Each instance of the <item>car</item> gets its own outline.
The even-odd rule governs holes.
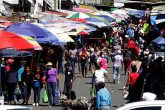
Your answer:
[[[30,107],[21,106],[7,105],[0,105],[0,110],[34,110]]]
[[[135,102],[127,104],[122,107],[121,107],[116,110],[165,110],[165,100],[156,100],[154,101],[143,101]]]

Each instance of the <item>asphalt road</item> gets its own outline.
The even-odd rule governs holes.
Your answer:
[[[114,110],[118,107],[124,105],[126,101],[123,98],[122,93],[122,89],[126,82],[127,76],[125,75],[121,75],[121,79],[120,84],[114,84],[112,83],[113,79],[112,74],[112,62],[111,62],[107,65],[109,65],[108,71],[108,75],[109,74],[111,79],[110,82],[108,82],[106,83],[106,87],[109,91],[111,93],[112,101],[112,110]],[[91,83],[90,85],[92,78],[92,76],[89,72],[88,76],[90,77],[86,78],[82,78],[81,76],[82,75],[78,73],[78,70],[76,66],[76,70],[75,70],[77,78],[73,84],[73,89],[76,93],[77,98],[81,96],[87,97],[90,101],[90,92],[89,92],[91,87]],[[33,94],[32,94],[30,98],[29,105],[27,105],[31,107],[35,110],[66,110],[66,108],[62,107],[48,107],[47,104],[44,103],[43,104],[41,100],[40,106],[36,107],[34,107],[32,106],[33,100]],[[60,81],[60,87],[61,91],[63,91],[64,75],[60,75],[59,77]],[[41,92],[41,96],[42,98],[43,89]],[[33,93],[33,91],[31,92]]]

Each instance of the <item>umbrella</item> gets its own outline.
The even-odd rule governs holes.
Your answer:
[[[67,16],[66,18],[80,18],[84,19],[85,18],[89,18],[91,16],[89,15],[81,12],[77,12],[77,13]]]
[[[73,8],[73,11],[80,12],[85,12],[83,13],[91,12],[93,10],[82,8]]]
[[[102,17],[108,21],[111,22],[115,22],[115,19],[109,16],[105,15],[98,15],[96,16]]]
[[[158,37],[152,41],[159,45],[161,45],[165,44],[165,38],[164,38],[160,36],[161,37]]]
[[[13,33],[1,30],[0,31],[0,38],[1,42],[0,45],[0,49],[8,48],[12,48],[18,50],[30,50],[34,49],[34,46],[31,44],[26,40],[20,36]]]
[[[21,37],[22,37],[28,41],[28,42],[34,46],[34,50],[43,50],[43,49],[38,42],[33,39],[33,38],[29,36],[25,36],[21,35]]]
[[[21,57],[32,56],[32,53],[27,51],[22,51],[9,48],[5,49],[2,49],[2,57]]]
[[[76,21],[81,23],[85,23],[88,22],[84,19],[78,18],[71,18],[70,20]]]
[[[88,21],[86,22],[102,22],[102,21],[96,18],[86,18],[84,19]]]
[[[127,11],[121,9],[117,9],[111,12],[112,13],[122,15],[127,15]]]
[[[37,42],[42,43],[52,43],[58,41],[58,39],[56,39],[55,35],[54,35],[42,28],[34,24],[23,22],[25,23],[21,23],[21,22],[19,23],[15,23],[9,26],[4,29],[5,30],[16,33],[22,35],[26,36],[30,36],[34,38]]]

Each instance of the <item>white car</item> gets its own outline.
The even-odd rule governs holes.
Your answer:
[[[31,107],[19,106],[5,105],[0,105],[0,110],[33,110]]]
[[[127,104],[122,107],[117,109],[118,110],[165,110],[165,100],[156,100],[154,101],[143,101],[131,103]]]

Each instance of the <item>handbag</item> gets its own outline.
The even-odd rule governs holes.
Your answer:
[[[57,83],[55,91],[55,103],[54,101],[55,105],[60,105],[61,103],[60,96],[61,98],[61,92],[59,88],[59,81],[57,81]]]
[[[47,92],[48,91],[44,90],[42,98],[43,103],[48,103],[48,97]]]
[[[96,90],[93,86],[90,90],[90,96],[92,97],[96,97]]]

